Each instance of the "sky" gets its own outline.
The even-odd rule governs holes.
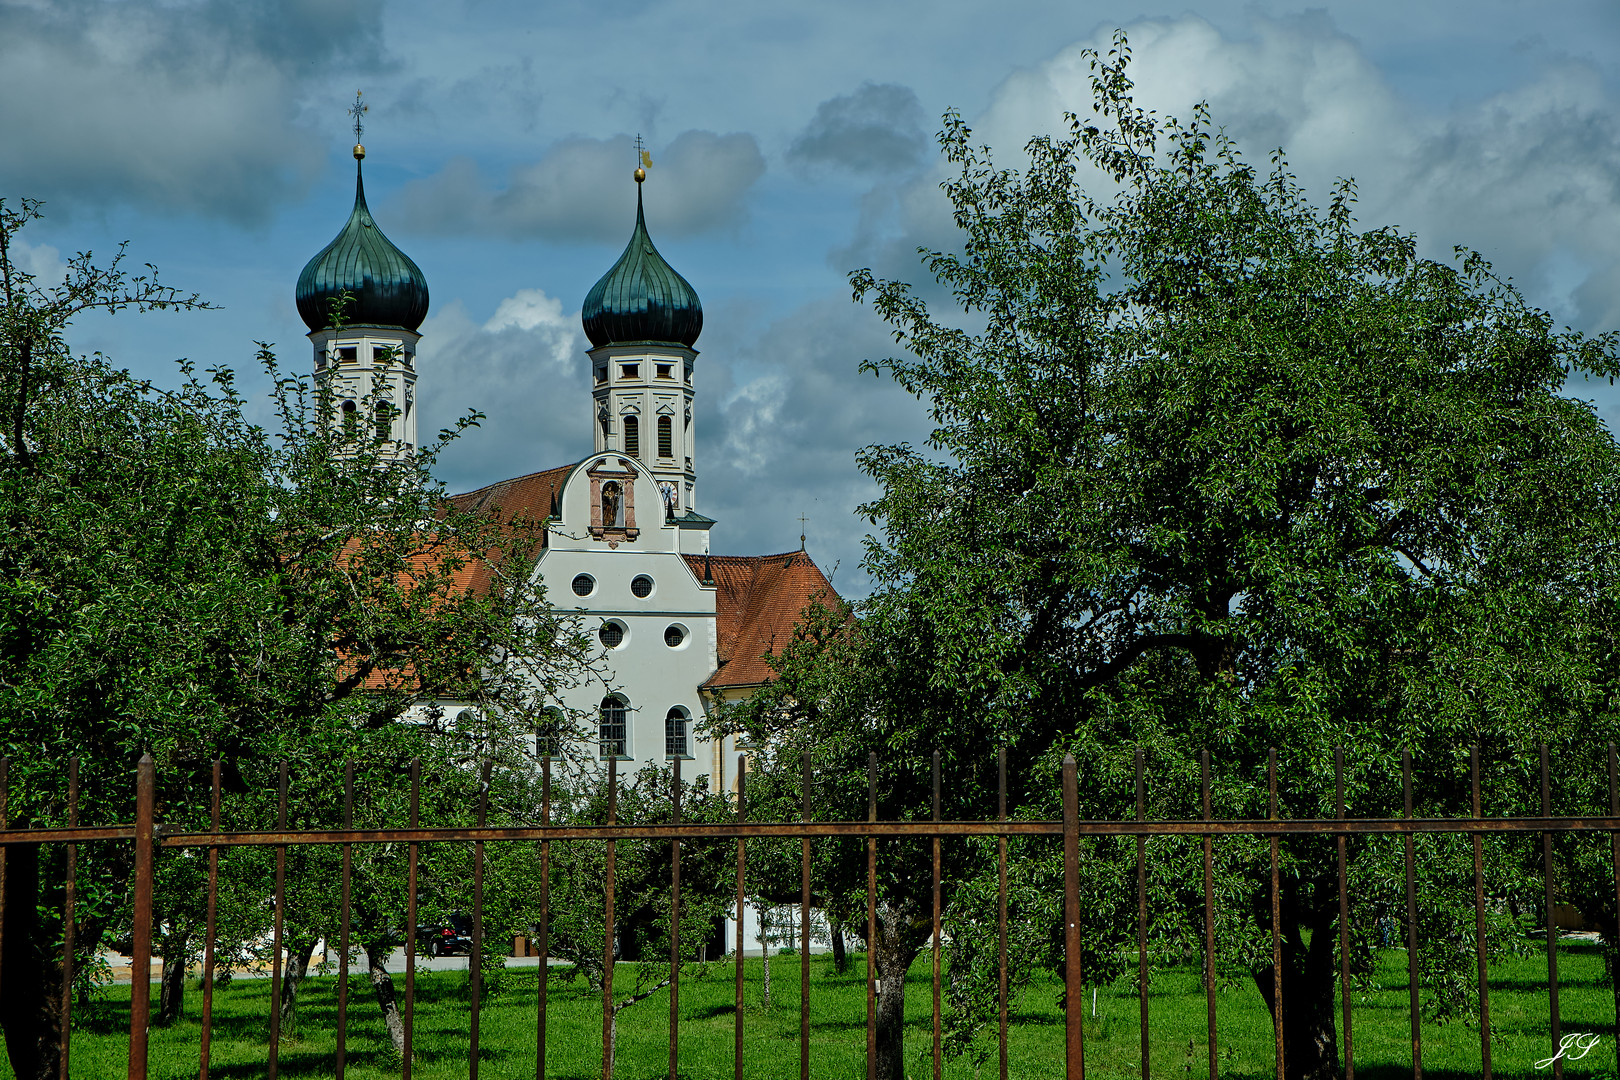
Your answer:
[[[130,264],[154,263],[167,283],[204,294],[216,311],[86,317],[72,329],[72,344],[164,384],[178,381],[176,360],[238,368],[264,410],[254,342],[271,342],[288,370],[308,372],[312,354],[293,303],[297,273],[342,227],[354,197],[349,105],[364,90],[367,200],[382,230],[425,271],[432,299],[419,351],[418,409],[424,435],[476,408],[486,419],[444,454],[438,475],[454,491],[578,460],[591,450],[589,377],[578,313],[585,292],[616,260],[634,225],[633,137],[641,135],[655,161],[645,187],[648,227],[663,256],[697,288],[706,313],[697,370],[698,508],[719,521],[711,535],[716,553],[757,554],[798,548],[802,522],[808,550],[846,596],[864,595],[862,504],[877,493],[855,461],[861,446],[927,440],[923,406],[859,365],[895,351],[884,323],[852,299],[846,275],[858,268],[925,285],[916,251],[954,243],[935,135],[945,110],[958,110],[1004,165],[1017,166],[1023,144],[1089,104],[1085,51],[1128,32],[1139,102],[1182,118],[1201,100],[1254,161],[1281,146],[1312,196],[1324,201],[1336,177],[1356,179],[1361,222],[1410,229],[1433,258],[1469,245],[1563,323],[1588,333],[1620,329],[1620,7],[1611,0],[1366,0],[1311,7],[1212,0],[1174,8],[1139,2],[758,0],[0,0],[0,197],[44,199],[46,218],[21,234],[20,261],[46,279],[82,250],[105,262],[127,240]],[[1620,392],[1604,384],[1569,387],[1620,425]]]

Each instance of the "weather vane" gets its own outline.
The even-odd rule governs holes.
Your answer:
[[[801,524],[801,534],[800,538],[801,542],[801,551],[805,551],[805,544],[806,538],[805,531],[805,525],[808,518],[801,512],[800,518]]]
[[[638,185],[645,180],[646,169],[651,167],[652,161],[649,150],[645,148],[642,138],[638,133],[635,139],[634,147],[638,156],[638,166],[635,171],[634,177]]]
[[[362,102],[362,91],[357,90],[354,103],[346,112],[353,117],[353,128],[356,140],[354,155],[357,159],[364,158],[364,150],[361,140],[363,132],[363,115],[369,110],[369,106]]]

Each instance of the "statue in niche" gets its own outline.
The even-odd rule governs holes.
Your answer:
[[[601,492],[602,526],[610,528],[623,528],[623,502],[620,484],[616,481],[609,481],[602,486]]]

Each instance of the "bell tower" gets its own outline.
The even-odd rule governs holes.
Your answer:
[[[329,404],[344,447],[370,443],[385,460],[413,455],[417,446],[415,402],[417,331],[427,314],[429,298],[426,280],[418,266],[383,234],[370,213],[364,196],[362,166],[366,151],[360,140],[366,108],[358,93],[349,113],[355,118],[356,198],[349,219],[337,236],[302,269],[295,298],[313,347],[315,380]]]
[[[641,188],[652,160],[637,138],[637,215],[632,237],[617,262],[589,291],[582,306],[582,326],[593,347],[589,351],[592,372],[595,451],[612,450],[637,459],[653,473],[659,485],[663,516],[670,520],[696,518],[695,432],[693,419],[696,342],[702,328],[702,308],[694,288],[656,251],[646,227]]]

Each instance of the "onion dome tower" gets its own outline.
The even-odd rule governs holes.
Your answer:
[[[591,343],[596,451],[613,450],[638,459],[657,477],[665,518],[698,527],[710,521],[696,514],[693,416],[695,343],[702,329],[702,308],[694,288],[657,252],[646,227],[641,191],[651,159],[638,137],[637,200],[636,222],[629,243],[616,263],[589,291],[580,311],[584,330]]]
[[[429,297],[426,279],[417,265],[382,233],[367,207],[363,187],[362,163],[366,150],[358,141],[364,129],[360,119],[367,110],[358,93],[353,108],[357,191],[352,212],[339,234],[306,264],[297,282],[296,304],[314,348],[315,378],[330,394],[336,421],[349,431],[351,440],[373,439],[384,457],[401,457],[413,453],[417,442],[414,407],[415,365],[418,330],[428,311]]]

